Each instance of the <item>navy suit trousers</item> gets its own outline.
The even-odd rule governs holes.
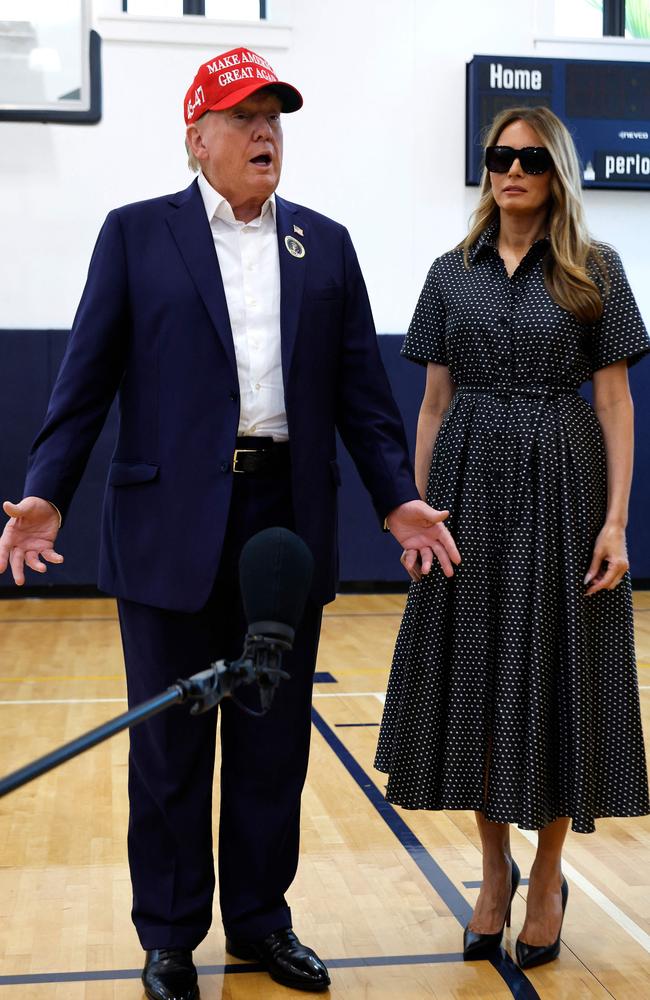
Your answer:
[[[129,769],[130,814],[128,844],[134,898],[133,919],[143,948],[195,948],[207,934],[211,921],[215,880],[212,847],[213,812],[212,803],[217,717],[220,713],[221,775],[218,857],[221,913],[226,934],[235,941],[255,941],[280,928],[291,926],[291,913],[284,896],[298,869],[300,798],[308,764],[311,696],[322,608],[308,603],[292,650],[282,661],[292,680],[281,682],[269,713],[262,718],[250,718],[228,699],[213,711],[193,717],[186,706],[176,706],[131,730]],[[196,614],[167,611],[122,599],[118,602],[130,706],[145,701],[176,680],[200,671],[217,658],[235,659],[241,654],[246,627],[238,581],[238,558],[244,543],[256,532],[270,526],[294,527],[289,480],[235,473],[225,547],[214,587],[206,606]],[[236,695],[252,708],[260,707],[256,689],[240,688]]]

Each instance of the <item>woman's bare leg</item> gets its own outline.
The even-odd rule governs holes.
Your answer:
[[[561,864],[563,846],[570,823],[569,818],[560,818],[539,830],[537,851],[531,871],[527,898],[526,917],[519,939],[526,944],[539,946],[552,944],[557,938],[562,919],[562,911],[560,889],[562,881]]]
[[[487,821],[481,812],[474,812],[482,845],[483,879],[481,890],[469,924],[470,929],[478,933],[489,934],[499,932],[503,925],[511,894],[511,871],[510,830],[509,825]]]

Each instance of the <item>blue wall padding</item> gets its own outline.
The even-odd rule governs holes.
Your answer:
[[[3,376],[0,397],[0,489],[3,498],[16,499],[21,497],[27,451],[43,417],[50,391],[67,342],[67,331],[0,330],[0,370]],[[28,570],[28,584],[42,586],[44,593],[56,593],[57,585],[83,587],[95,584],[99,533],[98,528],[105,476],[115,437],[117,416],[113,409],[91,457],[60,538],[60,548],[66,560],[62,566],[50,568],[45,578]],[[340,459],[343,479],[339,536],[341,582],[404,583],[405,576],[398,560],[400,550],[394,540],[380,531],[375,512],[346,451],[340,446]],[[636,412],[636,458],[628,537],[633,577],[650,581],[650,526],[645,515],[650,499],[650,362],[632,368],[631,380]],[[415,426],[424,383],[424,370],[400,357],[401,336],[380,335],[379,344],[392,387],[403,416],[412,453],[415,439]],[[0,592],[12,584],[8,573],[0,578]]]
[[[22,495],[26,458],[32,441],[39,429],[46,410],[49,397],[67,342],[68,331],[21,330],[17,331],[0,331],[0,370],[2,374],[2,391],[0,395],[0,426],[4,429],[0,441],[0,490],[3,499],[18,500]],[[96,582],[99,536],[99,523],[106,473],[116,435],[117,411],[115,406],[97,442],[57,543],[57,548],[66,556],[62,566],[50,566],[45,576],[26,570],[26,584],[42,586],[46,594],[59,585],[78,587],[92,585]],[[8,572],[0,577],[0,588],[13,585]]]

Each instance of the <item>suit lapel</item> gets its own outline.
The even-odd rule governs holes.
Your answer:
[[[233,339],[225,293],[211,231],[198,185],[196,181],[187,189],[170,200],[175,207],[168,216],[167,221],[176,243],[215,328],[235,375],[237,370]]]
[[[281,343],[283,376],[286,390],[296,338],[301,308],[305,275],[309,252],[308,231],[295,206],[276,196],[276,222],[279,254],[281,289]],[[288,249],[285,241],[286,237],[299,241],[305,251],[305,256],[301,257],[294,256]],[[294,229],[294,224],[303,231],[299,235]]]

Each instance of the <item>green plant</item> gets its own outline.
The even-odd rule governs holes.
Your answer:
[[[650,0],[626,0],[626,29],[633,37],[640,38],[650,38]]]

